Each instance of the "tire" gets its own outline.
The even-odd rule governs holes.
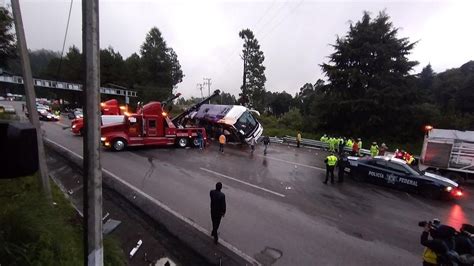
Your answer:
[[[193,138],[192,141],[194,147],[199,147],[200,145],[199,139],[197,138]]]
[[[183,148],[185,148],[188,144],[188,139],[186,138],[179,138],[177,141],[177,143],[178,147]]]
[[[439,199],[441,196],[441,192],[439,188],[432,186],[424,186],[426,187],[422,187],[420,193],[423,197],[431,199]]]
[[[81,128],[80,131],[80,136],[84,136],[85,132],[84,133],[84,128]]]
[[[120,138],[118,139],[116,139],[112,142],[112,146],[111,146],[114,151],[122,151],[126,148],[127,144],[125,140]]]
[[[365,182],[365,178],[362,174],[357,171],[355,171],[351,173],[351,175],[352,179],[353,179],[358,182]],[[354,170],[353,168],[352,170]]]

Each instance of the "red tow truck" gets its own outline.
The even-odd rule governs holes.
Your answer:
[[[101,115],[102,125],[119,122],[121,121],[121,118],[116,116],[124,115],[122,114],[126,111],[122,111],[126,109],[125,105],[121,107],[116,99],[112,99],[101,103]],[[71,130],[74,135],[83,135],[84,129],[84,121],[82,117],[72,120],[71,125]]]
[[[169,118],[167,112],[163,109],[165,105],[180,96],[179,94],[163,102],[151,102],[143,106],[138,106],[136,114],[126,114],[122,123],[118,123],[101,126],[101,142],[104,147],[117,151],[122,151],[128,146],[146,146],[150,145],[161,146],[171,146],[176,145],[179,147],[184,148],[190,145],[196,147],[200,145],[197,136],[199,130],[202,134],[204,141],[208,139],[204,128],[196,127],[186,127]],[[220,91],[216,90],[212,95],[186,110],[177,117],[185,116],[215,96],[219,95]]]

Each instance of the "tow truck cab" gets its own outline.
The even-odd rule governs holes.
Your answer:
[[[198,131],[201,131],[205,142],[207,139],[206,133],[204,128],[177,128],[169,118],[166,112],[164,112],[160,102],[151,102],[138,109],[138,113],[134,114],[125,115],[122,123],[118,124],[105,125],[101,127],[101,143],[107,148],[111,148],[119,152],[129,146],[158,145],[162,146],[165,145],[171,146],[176,144],[180,147],[184,148],[190,144],[195,146],[199,145],[197,138]]]
[[[117,99],[111,99],[100,104],[101,110],[101,125],[105,125],[117,122],[120,122],[121,118],[113,116],[118,116],[122,115],[122,110],[125,110],[125,106],[119,106]],[[84,121],[83,117],[72,119],[71,126],[71,132],[75,135],[83,135],[84,131]]]

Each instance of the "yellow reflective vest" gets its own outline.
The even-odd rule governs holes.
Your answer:
[[[437,265],[437,256],[435,252],[434,252],[430,249],[426,247],[424,250],[423,255],[423,260],[426,262]]]
[[[330,166],[335,166],[337,162],[338,158],[337,157],[333,155],[329,155],[326,159],[327,161],[327,165]]]

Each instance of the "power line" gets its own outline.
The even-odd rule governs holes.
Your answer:
[[[299,8],[304,1],[305,0],[301,0],[295,7],[291,9],[289,13],[285,16],[272,28],[264,35],[262,37],[260,40],[262,40],[275,30],[278,27],[289,17],[291,16],[294,11]]]
[[[71,0],[70,4],[68,17],[66,27],[65,33],[63,41],[62,50],[59,64],[57,72],[57,79],[59,79],[60,70],[61,68],[62,62],[65,46],[66,41],[67,37],[70,20],[73,3],[73,0]]]

